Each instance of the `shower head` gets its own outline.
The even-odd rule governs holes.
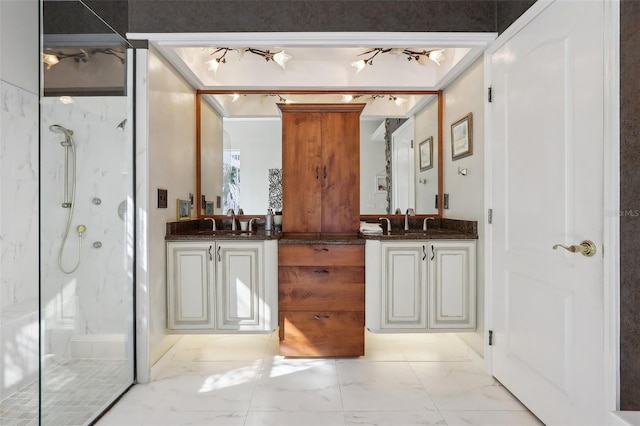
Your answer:
[[[64,145],[68,145],[72,144],[72,140],[71,136],[73,135],[73,131],[62,126],[57,124],[54,124],[49,126],[49,130],[54,133],[59,134],[64,134],[65,138],[65,141],[61,143]]]

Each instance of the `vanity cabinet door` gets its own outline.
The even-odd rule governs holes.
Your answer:
[[[264,301],[265,297],[264,268],[262,264],[263,254],[263,243],[221,241],[217,243],[216,253],[217,271],[217,330],[236,330],[240,331],[263,330],[265,326],[265,311]]]
[[[457,330],[461,329],[470,330],[475,329],[476,317],[476,241],[429,241],[429,248],[429,323],[429,329],[436,330]]]
[[[215,304],[214,287],[214,267],[213,254],[214,246],[213,242],[201,243],[168,242],[167,247],[167,290],[168,328],[175,330],[194,330],[213,329],[215,325],[215,319],[214,308]]]
[[[396,242],[381,244],[382,257],[381,278],[381,311],[380,328],[386,330],[426,330],[427,324],[427,298],[426,285],[427,277],[426,242]]]
[[[360,205],[360,135],[359,131],[360,115],[359,110],[354,112],[332,112],[323,114],[322,121],[322,232],[337,233],[342,232],[357,233],[359,229]]]
[[[322,113],[290,112],[282,115],[282,156],[283,166],[282,187],[283,205],[287,207],[283,214],[283,230],[287,232],[321,232],[321,205],[323,169],[321,164],[322,134],[321,130]]]

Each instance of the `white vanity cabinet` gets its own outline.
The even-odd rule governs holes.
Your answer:
[[[366,263],[366,310],[365,315],[367,328],[373,332],[417,332],[471,330],[475,328],[475,276],[476,272],[475,257],[476,240],[367,240],[365,249]]]
[[[167,283],[168,329],[178,332],[190,333],[271,332],[277,327],[277,240],[262,240],[240,241],[226,240],[210,241],[167,241]]]

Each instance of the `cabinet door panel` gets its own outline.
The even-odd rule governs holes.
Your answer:
[[[430,263],[429,296],[429,329],[475,329],[475,307],[476,303],[475,288],[475,242],[435,242],[431,243],[435,257]]]
[[[280,267],[279,272],[279,310],[299,311],[310,310],[323,310],[330,309],[340,311],[362,311],[364,306],[364,267]]]
[[[322,232],[358,232],[359,224],[360,182],[359,163],[360,140],[359,127],[360,115],[358,111],[348,113],[324,113],[322,119]]]
[[[321,114],[315,113],[287,113],[282,116],[283,123],[282,138],[283,178],[283,232],[321,232],[321,182],[323,170],[321,164]]]
[[[167,292],[168,328],[177,330],[196,329],[214,329],[213,262],[210,256],[210,252],[213,248],[212,244],[175,243],[167,245]]]
[[[364,355],[364,311],[354,312],[312,311],[296,312],[286,311],[280,313],[280,354],[284,356],[360,356]]]
[[[383,278],[382,283],[383,304],[381,324],[382,329],[426,329],[427,320],[426,315],[426,281],[427,277],[426,272],[425,249],[422,244],[409,244],[383,245],[383,257],[384,261],[382,269]]]
[[[218,312],[218,329],[225,330],[253,330],[260,329],[265,320],[264,313],[261,308],[261,302],[264,287],[261,262],[262,256],[262,248],[260,244],[242,243],[230,243],[218,243],[217,253],[219,257],[217,288]]]
[[[364,245],[315,244],[283,244],[279,246],[279,265],[284,266],[322,266],[326,265],[339,266],[364,266]]]

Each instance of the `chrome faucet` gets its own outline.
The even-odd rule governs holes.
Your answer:
[[[233,209],[230,208],[227,212],[227,216],[231,216],[231,230],[233,231],[237,230],[236,219],[236,217]]]
[[[260,219],[258,218],[251,218],[249,221],[248,226],[248,230],[249,232],[253,232],[253,230],[252,225],[254,221],[258,221]]]
[[[390,233],[391,231],[391,226],[389,218],[385,217],[380,217],[379,220],[385,220],[387,222],[386,225],[386,229],[387,233]]]
[[[212,230],[214,231],[216,230],[216,226],[215,219],[213,218],[208,217],[204,219],[206,220],[210,220],[212,223]]]
[[[408,219],[409,216],[415,216],[415,212],[413,208],[408,208],[406,211],[405,216],[404,229],[405,231],[409,230],[409,226]]]
[[[428,228],[427,223],[430,220],[435,220],[435,219],[431,217],[428,217],[424,219],[423,224],[423,230],[426,231],[427,231]]]

